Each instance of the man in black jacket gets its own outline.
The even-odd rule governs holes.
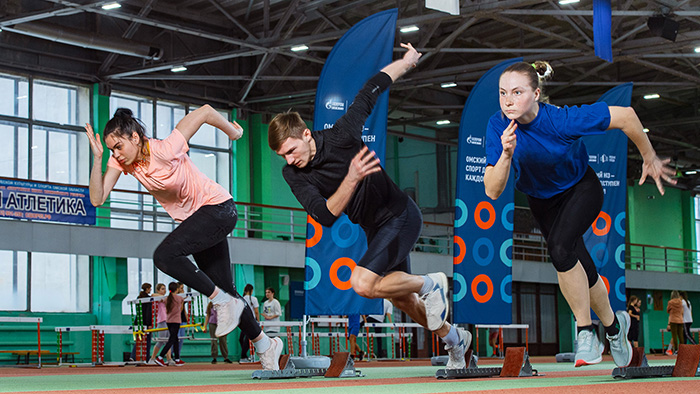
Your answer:
[[[391,84],[416,64],[421,55],[409,44],[401,44],[407,51],[402,58],[386,66],[366,83],[357,95],[348,110],[330,129],[310,132],[297,112],[279,113],[269,124],[268,140],[270,147],[287,161],[283,174],[293,193],[311,217],[321,224],[330,227],[344,211],[351,221],[360,225],[367,235],[368,249],[351,274],[351,284],[356,293],[367,298],[387,298],[414,320],[443,338],[450,357],[447,369],[465,368],[464,354],[471,341],[471,333],[445,322],[449,311],[447,277],[441,272],[420,276],[410,274],[409,254],[414,247],[422,228],[422,216],[418,207],[386,174],[374,152],[370,152],[361,138],[364,125],[378,98]]]

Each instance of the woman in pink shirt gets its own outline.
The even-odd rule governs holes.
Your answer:
[[[166,320],[169,336],[168,342],[165,345],[158,356],[155,360],[156,364],[164,367],[169,365],[165,363],[164,358],[172,347],[175,366],[181,366],[185,364],[180,358],[179,344],[178,346],[179,337],[178,333],[181,325],[181,313],[183,309],[184,301],[184,297],[177,295],[178,293],[179,286],[177,282],[170,282],[168,288],[170,292],[165,302],[167,315]]]
[[[186,115],[166,139],[146,138],[144,126],[129,109],[119,108],[103,130],[104,144],[112,153],[104,173],[102,167],[103,145],[99,135],[87,123],[86,130],[95,162],[90,176],[90,198],[93,205],[99,206],[104,203],[122,173],[134,176],[156,199],[174,220],[180,223],[155,250],[153,260],[158,269],[209,297],[217,310],[218,320],[216,337],[226,335],[238,326],[253,340],[264,369],[279,369],[278,361],[283,345],[279,338],[270,338],[262,332],[249,307],[237,292],[233,283],[227,238],[237,223],[237,210],[230,193],[199,171],[187,154],[189,141],[202,125],[208,124],[222,130],[232,141],[242,137],[243,129],[235,122],[229,122],[209,105],[204,105]],[[197,267],[190,262],[188,255],[194,256]]]

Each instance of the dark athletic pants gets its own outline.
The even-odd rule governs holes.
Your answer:
[[[228,234],[234,229],[237,221],[237,209],[232,199],[220,204],[203,206],[178,226],[163,241],[156,249],[154,253],[154,262],[157,268],[163,272],[206,296],[210,296],[214,292],[215,286],[244,302],[245,307],[241,316],[239,326],[248,337],[255,338],[260,334],[261,329],[254,317],[253,312],[237,292],[233,283],[227,238]],[[195,258],[196,266],[186,257],[190,254]]]
[[[598,274],[594,263],[584,244],[583,235],[593,223],[599,214],[603,204],[603,190],[599,180],[593,169],[589,167],[583,178],[576,184],[564,192],[547,199],[540,199],[528,196],[530,208],[546,240],[550,256],[556,270],[563,273],[574,267],[576,263],[580,261],[587,275],[589,288],[595,285],[598,279]]]

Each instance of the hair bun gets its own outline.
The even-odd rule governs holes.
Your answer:
[[[545,61],[535,61],[532,65],[537,73],[540,80],[547,80],[552,78],[554,72],[553,69],[549,63]]]
[[[125,117],[129,118],[133,118],[133,112],[128,108],[119,108],[115,111],[114,116],[114,117],[118,117],[122,118]]]

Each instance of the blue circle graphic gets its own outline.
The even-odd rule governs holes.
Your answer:
[[[623,227],[622,222],[626,218],[626,214],[625,211],[621,211],[616,217],[614,222],[614,226],[616,231],[620,236],[624,237],[625,235],[625,227]]]
[[[508,213],[513,212],[513,216],[514,214],[514,203],[509,203],[504,206],[504,207],[502,211],[501,218],[501,222],[505,229],[509,231],[513,231],[513,222],[508,222]]]
[[[465,202],[460,199],[456,199],[455,205],[461,212],[461,213],[460,217],[455,219],[454,226],[456,228],[460,227],[465,224],[468,218],[468,212]]]
[[[466,296],[467,292],[467,286],[465,278],[459,272],[453,272],[453,283],[459,283],[459,292],[453,290],[453,301],[458,302],[462,300]],[[456,285],[453,287],[456,288]]]
[[[625,277],[624,275],[619,278],[618,279],[615,284],[615,293],[619,301],[626,301],[625,292],[622,288],[621,290],[621,285],[625,285]]]
[[[609,256],[606,243],[598,243],[590,250],[590,254],[597,268],[601,268],[607,264]],[[602,262],[598,257],[598,255],[601,250],[603,251],[603,255]]]
[[[307,278],[304,283],[304,290],[310,290],[314,288],[319,284],[321,277],[321,270],[319,264],[312,258],[306,257],[305,261],[306,263],[306,268],[305,273]],[[310,272],[311,274],[311,278],[308,278]]]
[[[494,256],[494,247],[492,241],[489,239],[484,237],[478,239],[473,246],[473,258],[479,265],[484,266],[488,265],[492,260]],[[487,256],[483,258],[480,254],[480,250],[482,246],[486,246],[487,250]]]
[[[511,248],[511,256],[512,254],[512,248],[513,242],[512,238],[510,238],[503,242],[503,243],[500,248],[500,256],[501,260],[506,266],[511,267],[512,267],[512,258],[507,255],[508,248]]]
[[[503,280],[501,283],[500,288],[501,297],[504,302],[508,303],[512,303],[512,287],[511,289],[511,293],[510,295],[506,293],[506,287],[507,285],[512,283],[512,275],[507,275]]]
[[[623,243],[618,246],[615,252],[615,260],[619,268],[623,269],[624,271],[625,267],[624,257],[625,251],[625,244]]]
[[[359,233],[358,226],[353,224],[346,215],[342,215],[336,222],[332,228],[332,239],[336,245],[342,248],[346,248],[354,245],[357,240]]]

